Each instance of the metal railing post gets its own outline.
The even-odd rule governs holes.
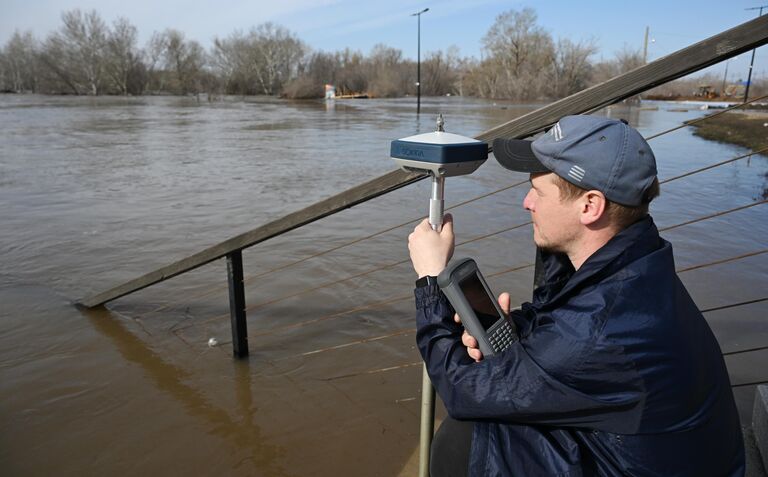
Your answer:
[[[245,296],[243,278],[242,250],[235,250],[227,255],[227,273],[229,289],[230,314],[231,322],[233,351],[234,357],[241,358],[249,355],[247,334]]]

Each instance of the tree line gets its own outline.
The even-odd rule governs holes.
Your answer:
[[[176,29],[155,32],[143,47],[138,46],[138,29],[123,17],[108,25],[95,10],[84,12],[77,10],[63,12],[61,27],[40,41],[30,32],[15,32],[0,51],[0,91],[51,94],[97,95],[191,94],[276,95],[292,98],[322,97],[324,84],[334,84],[338,93],[364,93],[376,97],[391,97],[416,94],[416,61],[403,58],[401,50],[377,44],[367,55],[349,48],[336,52],[315,51],[288,29],[273,23],[263,23],[246,32],[236,31],[225,37],[216,37],[208,50]],[[640,66],[642,61],[641,52],[625,48],[609,60],[592,61],[598,49],[593,40],[573,41],[562,38],[556,39],[538,24],[535,10],[525,8],[500,14],[483,38],[483,58],[461,57],[456,47],[426,53],[421,63],[421,92],[425,95],[456,95],[523,100],[560,98]]]

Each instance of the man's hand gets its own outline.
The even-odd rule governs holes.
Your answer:
[[[408,237],[408,245],[411,259],[414,269],[420,278],[424,276],[437,276],[445,267],[452,256],[454,248],[453,220],[451,214],[445,214],[444,221],[440,232],[432,230],[428,219],[424,219]]]
[[[462,336],[462,342],[467,348],[468,355],[477,362],[481,361],[483,357],[482,353],[479,349],[478,341],[468,333],[465,328],[465,330]],[[510,311],[510,304],[511,300],[509,294],[505,292],[500,295],[498,299],[498,302],[503,312],[508,315]],[[459,315],[455,313],[454,319],[457,323],[461,323]]]

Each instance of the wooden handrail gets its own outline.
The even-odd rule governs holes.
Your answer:
[[[702,69],[768,43],[768,15],[745,23],[624,74],[555,102],[482,133],[475,138],[490,143],[498,137],[523,138],[542,131],[566,115],[588,113]],[[77,304],[86,307],[95,307],[194,269],[235,252],[249,247],[297,228],[418,181],[427,176],[396,170],[293,213],[217,244],[192,255],[100,293],[81,299]]]

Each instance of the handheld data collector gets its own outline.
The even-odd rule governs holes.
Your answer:
[[[469,258],[463,258],[452,262],[437,276],[437,283],[460,317],[463,325],[467,330],[478,342],[480,350],[484,356],[491,356],[499,353],[517,340],[517,331],[513,322],[504,314],[473,259]]]

